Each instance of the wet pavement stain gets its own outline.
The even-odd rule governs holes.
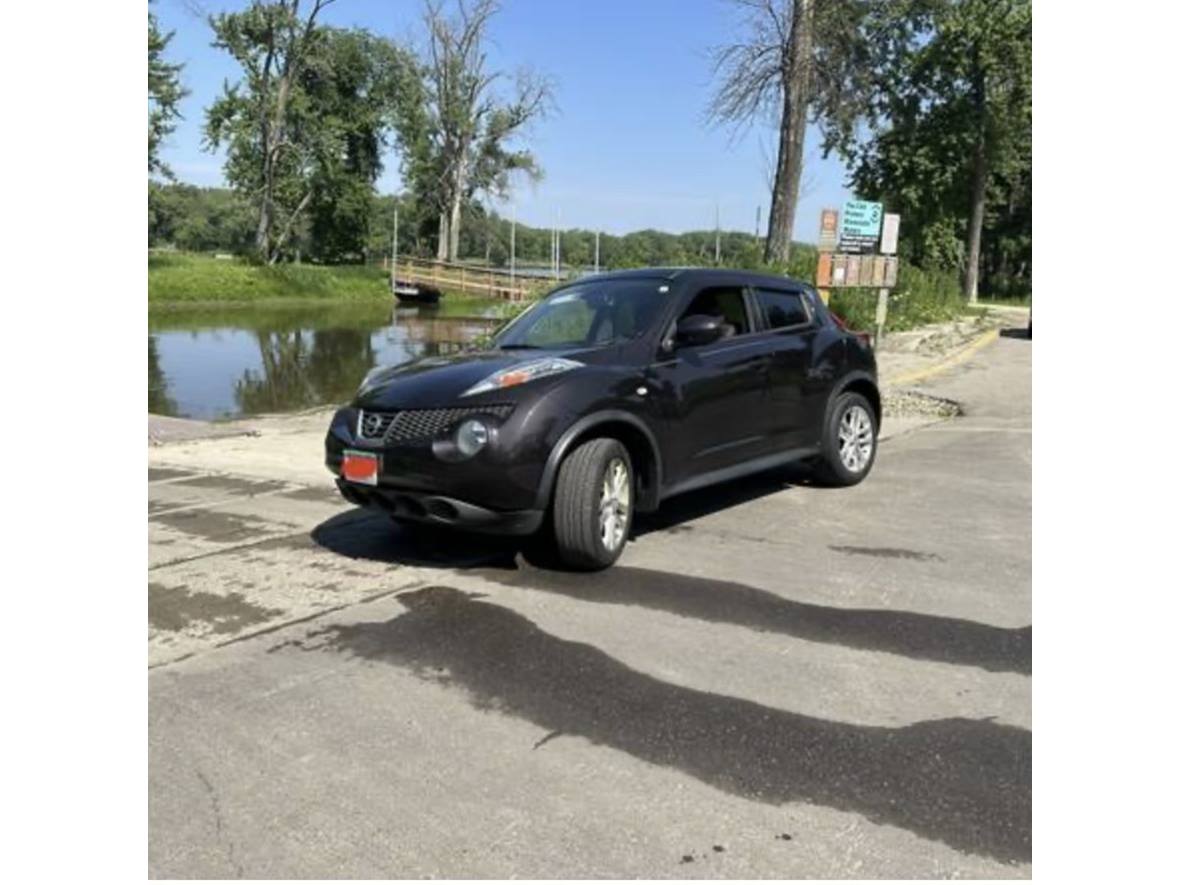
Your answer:
[[[278,497],[299,501],[306,501],[316,503],[337,503],[347,507],[347,503],[336,488],[305,487],[282,492]]]
[[[189,471],[171,468],[153,467],[148,467],[148,482],[185,477],[191,477],[197,475]]]
[[[199,475],[176,483],[177,486],[211,489],[251,496],[262,493],[276,491],[287,487],[286,483],[277,481],[263,480],[246,480],[230,476],[218,475]]]
[[[900,548],[876,547],[864,547],[840,545],[829,545],[829,549],[841,553],[895,559],[902,559],[920,561],[944,561],[942,557],[937,554],[927,553]]]
[[[875,823],[900,827],[958,850],[1013,863],[1031,860],[1031,731],[984,720],[950,718],[897,727],[864,726],[812,717],[740,699],[670,684],[632,669],[590,645],[556,638],[515,612],[449,587],[434,586],[397,595],[408,611],[388,621],[329,627],[311,634],[307,651],[334,651],[403,668],[431,681],[444,671],[442,685],[462,689],[476,708],[497,710],[535,725],[623,751],[638,759],[677,770],[726,792],[763,803],[805,802],[860,814]]]
[[[148,612],[150,628],[164,632],[180,632],[195,624],[208,624],[214,634],[232,634],[246,627],[261,623],[283,614],[282,610],[262,607],[249,602],[238,592],[224,596],[198,591],[190,591],[186,585],[169,586],[152,582],[148,585]]]
[[[550,592],[589,602],[643,607],[712,622],[732,624],[763,632],[776,632],[802,639],[952,664],[974,666],[993,672],[1032,673],[1032,627],[1002,628],[967,620],[895,610],[851,609],[800,602],[761,589],[741,584],[653,570],[615,565],[609,570],[591,574],[545,571],[525,566],[514,571],[478,570],[474,571],[503,584]]]
[[[297,529],[297,525],[278,522],[216,510],[191,509],[182,511],[164,512],[149,516],[149,521],[210,541],[229,542],[262,538],[274,533]]]

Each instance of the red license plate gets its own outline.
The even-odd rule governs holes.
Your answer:
[[[377,485],[379,468],[378,456],[370,453],[347,450],[343,453],[342,474],[345,479],[354,482],[372,485]]]

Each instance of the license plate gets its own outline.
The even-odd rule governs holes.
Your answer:
[[[347,481],[377,486],[379,467],[378,455],[372,453],[348,450],[343,453],[342,474]]]

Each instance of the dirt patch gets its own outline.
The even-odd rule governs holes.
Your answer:
[[[224,596],[198,591],[189,591],[186,585],[171,587],[153,582],[148,587],[149,628],[164,632],[181,632],[197,624],[208,625],[208,631],[217,634],[232,634],[252,625],[258,624],[283,614],[282,610],[262,607],[249,602],[238,592]]]

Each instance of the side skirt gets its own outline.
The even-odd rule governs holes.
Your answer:
[[[820,446],[807,446],[763,456],[749,461],[694,476],[662,490],[661,499],[668,498],[707,486],[731,480],[777,467],[795,461],[814,456],[820,453]]]

